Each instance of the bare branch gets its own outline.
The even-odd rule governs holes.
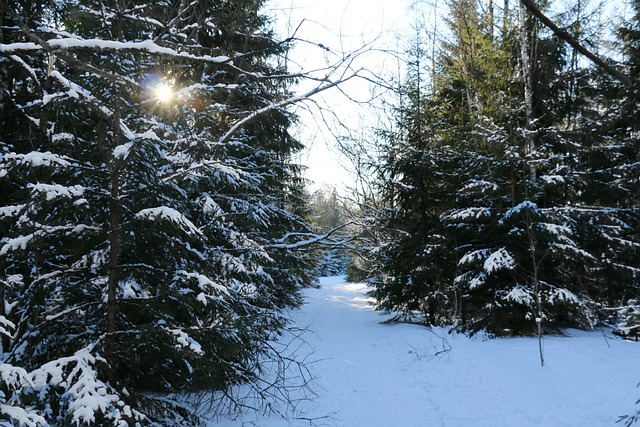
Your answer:
[[[277,243],[269,246],[274,248],[289,249],[297,249],[302,247],[320,243],[327,240],[338,231],[355,223],[351,221],[333,228],[326,233],[321,235],[294,233],[289,233],[278,241],[282,243]],[[284,243],[286,239],[294,236],[309,236],[309,239],[293,243]],[[344,245],[353,240],[353,237],[349,237],[338,242],[332,242],[332,246]]]
[[[237,122],[220,138],[220,143],[228,142],[234,135],[238,131],[247,123],[271,111],[304,101],[317,94],[337,86],[359,75],[356,71],[351,75],[338,81],[329,81],[325,84],[321,84],[304,94],[288,98],[281,101],[266,106],[253,112]]]
[[[595,64],[617,80],[626,85],[630,84],[630,78],[626,75],[617,70],[587,49],[578,41],[565,30],[559,27],[539,10],[533,0],[521,0],[523,5],[541,22],[550,29],[552,30],[557,37],[566,42],[583,55],[589,59]]]

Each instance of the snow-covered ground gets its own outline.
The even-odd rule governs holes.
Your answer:
[[[570,331],[571,337],[544,337],[545,367],[540,367],[537,339],[525,338],[490,339],[473,338],[408,324],[379,324],[384,318],[372,310],[362,284],[345,283],[342,277],[323,278],[320,289],[306,290],[307,304],[291,314],[298,327],[309,327],[305,339],[313,349],[311,371],[315,377],[316,398],[304,404],[287,421],[279,416],[266,417],[247,412],[239,421],[219,420],[211,426],[342,426],[346,427],[503,426],[613,426],[620,415],[631,413],[640,394],[640,344],[605,336],[600,332]],[[314,424],[301,418],[315,418]]]

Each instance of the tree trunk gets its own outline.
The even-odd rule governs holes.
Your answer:
[[[502,27],[503,25],[502,34],[502,38],[503,40],[507,40],[507,35],[509,32],[510,25],[509,24],[509,2],[510,1],[506,0],[504,2],[503,14],[503,18]]]
[[[517,177],[515,161],[512,159],[510,159],[510,176],[511,180],[510,189],[511,202],[511,206],[514,207],[516,206],[516,193]]]
[[[542,326],[543,314],[542,309],[541,296],[540,283],[538,277],[538,262],[536,256],[535,249],[536,248],[532,247],[532,254],[531,252],[534,277],[534,291],[536,302],[536,321],[538,340],[539,354],[541,366],[544,366],[544,358],[542,342],[543,337]]]
[[[537,327],[539,355],[541,366],[544,366],[544,358],[542,342],[543,338],[542,324],[543,316],[540,283],[538,275],[539,272],[540,262],[537,258],[537,250],[536,246],[537,242],[533,229],[533,221],[529,212],[527,210],[525,221],[526,228],[532,265],[533,279],[533,290],[535,301],[535,315],[536,329]]]
[[[493,0],[489,0],[488,7],[488,28],[487,28],[490,39],[493,43],[494,37],[494,24],[495,26],[494,17],[494,9]]]
[[[109,364],[113,363],[116,349],[115,337],[117,312],[117,291],[119,284],[119,261],[121,250],[121,224],[120,188],[119,172],[118,168],[114,165],[111,180],[109,215],[108,231],[109,251],[107,302],[106,348],[105,352],[107,360]],[[109,375],[114,375],[111,371]],[[110,380],[115,379],[111,376]]]
[[[531,125],[533,121],[533,104],[532,81],[529,42],[526,25],[526,12],[522,1],[520,1],[518,13],[519,17],[519,37],[521,60],[522,76],[524,87],[525,126],[525,145],[524,149],[525,155],[531,157],[535,152],[535,142],[531,133]],[[535,165],[529,163],[529,179],[534,182],[536,178]]]
[[[121,193],[121,182],[120,178],[121,166],[119,159],[113,158],[113,149],[124,142],[121,126],[122,116],[119,87],[115,82],[114,87],[114,112],[111,126],[114,137],[111,146],[111,152],[107,155],[111,156],[110,195],[108,225],[108,236],[109,252],[106,318],[107,316],[105,346],[105,354],[108,365],[108,377],[113,386],[116,379],[114,368],[116,348],[117,312],[117,294],[120,278],[119,263],[122,244],[122,235],[121,224],[122,220]],[[121,14],[117,19],[117,39],[121,40],[123,34]],[[121,1],[119,5],[120,14],[126,9]]]

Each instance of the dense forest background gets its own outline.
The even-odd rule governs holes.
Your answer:
[[[317,276],[349,273],[350,278],[368,281],[379,308],[395,313],[398,320],[452,326],[463,332],[486,331],[494,335],[538,335],[611,324],[621,335],[634,336],[640,326],[640,1],[632,1],[633,15],[611,27],[602,23],[599,5],[579,0],[563,8],[546,1],[451,0],[447,2],[445,26],[417,27],[407,52],[387,52],[403,59],[404,73],[375,82],[388,91],[382,110],[388,124],[341,145],[356,166],[359,184],[345,201],[331,188],[309,193],[297,155],[305,145],[290,132],[298,118],[287,107],[358,75],[332,66],[311,92],[297,96],[293,86],[309,76],[287,71],[288,52],[296,38],[277,40],[261,0],[192,1],[62,0],[0,0],[0,316],[1,354],[0,418],[16,425],[194,425],[201,421],[186,395],[237,411],[247,405],[231,392],[239,383],[249,387],[256,399],[287,399],[284,374],[266,382],[264,372],[294,364],[272,342],[288,328],[287,309],[301,305],[301,289],[315,285]]]
[[[615,323],[623,335],[637,328],[639,287],[640,127],[638,84],[640,3],[632,2],[634,16],[612,29],[603,26],[602,4],[581,1],[563,5],[547,2],[502,2],[465,0],[448,2],[449,11],[443,24],[418,26],[406,55],[407,76],[398,82],[395,101],[387,103],[386,113],[394,120],[373,132],[373,143],[349,141],[346,153],[357,153],[360,175],[366,178],[359,200],[362,236],[368,238],[350,272],[353,278],[370,280],[379,308],[395,312],[399,318],[434,325],[454,325],[460,330],[472,332],[483,330],[499,335],[556,333],[566,327],[591,328],[604,323]],[[577,50],[593,56],[594,62]]]

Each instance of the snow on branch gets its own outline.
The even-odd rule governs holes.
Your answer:
[[[179,51],[158,45],[152,40],[146,40],[138,42],[123,42],[110,40],[94,39],[66,38],[59,38],[45,41],[46,46],[39,43],[27,42],[4,44],[0,44],[0,52],[7,53],[11,53],[23,51],[46,50],[54,52],[58,50],[84,49],[127,50],[143,51],[149,53],[183,58],[216,63],[226,63],[232,60],[226,56],[195,55],[184,51]]]
[[[458,262],[458,266],[462,266],[486,259],[489,253],[490,253],[490,249],[480,249],[476,250],[466,253]]]
[[[25,250],[32,240],[36,238],[40,233],[36,232],[23,236],[19,236],[14,238],[6,239],[2,240],[4,244],[0,249],[0,256],[6,255],[7,253],[19,250]]]
[[[68,89],[67,95],[76,99],[86,99],[95,110],[103,114],[105,117],[109,118],[115,113],[110,109],[99,102],[90,92],[78,85],[70,81],[59,72],[55,70],[53,70],[50,75],[66,88]]]
[[[513,207],[507,210],[503,217],[498,223],[502,224],[513,216],[522,214],[523,212],[527,212],[538,213],[540,209],[535,203],[529,200],[526,200]]]
[[[177,225],[189,235],[200,236],[204,233],[187,218],[175,209],[165,206],[144,209],[137,213],[136,218],[145,219],[153,221],[157,220],[160,221],[162,220],[171,222]]]
[[[583,304],[579,297],[572,292],[565,288],[560,288],[546,284],[550,288],[547,293],[547,300],[550,304],[563,303],[570,303],[576,305],[581,305]]]
[[[455,221],[464,221],[478,219],[491,216],[491,209],[484,207],[470,207],[468,208],[456,209],[447,214],[443,214],[442,217],[444,220],[452,222]]]
[[[225,298],[230,296],[229,290],[222,284],[214,281],[205,275],[195,272],[180,271],[179,274],[188,279],[196,279],[198,286],[203,292],[199,293],[196,299],[205,305],[208,303],[208,300],[224,301]]]
[[[26,205],[22,204],[20,205],[14,205],[4,206],[0,207],[0,219],[5,218],[10,218],[18,216],[22,211],[25,207]]]
[[[515,266],[515,261],[513,257],[506,248],[501,248],[494,251],[491,249],[483,249],[475,250],[465,254],[458,262],[458,266],[464,266],[481,262],[483,271],[489,274],[502,269],[512,270]]]
[[[52,394],[60,394],[59,401],[64,404],[74,425],[93,424],[102,416],[113,421],[113,425],[123,425],[124,417],[141,420],[145,417],[132,410],[110,386],[99,379],[96,364],[104,362],[101,357],[92,354],[93,347],[89,346],[77,351],[74,355],[53,360],[30,372],[7,363],[0,365],[0,377],[12,397],[0,405],[0,412],[20,425],[37,427],[49,425],[45,418],[47,412],[28,407],[22,408],[13,404],[20,405],[22,398],[28,399],[35,397],[40,400],[48,398]]]
[[[48,201],[60,198],[62,197],[67,198],[79,197],[83,195],[85,188],[79,185],[67,186],[56,184],[48,184],[39,183],[35,184],[28,184],[27,187],[34,193],[43,194]]]
[[[20,407],[12,406],[4,404],[0,404],[0,413],[5,415],[16,422],[21,426],[30,427],[35,427],[44,426],[48,425],[45,418],[38,414],[33,413],[26,410]]]
[[[514,259],[510,253],[504,248],[502,248],[497,251],[493,252],[485,261],[483,265],[484,270],[489,274],[498,270],[505,269],[510,270],[514,269],[516,264]]]
[[[192,338],[186,333],[181,329],[167,329],[174,337],[176,341],[178,346],[182,348],[188,348],[196,354],[200,356],[204,354],[201,344]]]
[[[314,244],[325,243],[330,240],[329,244],[332,246],[337,246],[344,245],[353,239],[351,238],[344,239],[339,241],[335,241],[331,239],[336,232],[355,223],[351,221],[333,228],[324,234],[320,235],[309,233],[288,233],[280,239],[274,244],[269,246],[273,248],[284,249],[297,249]],[[307,239],[298,241],[293,243],[286,243],[284,242],[292,237],[308,237]]]
[[[52,153],[48,151],[44,152],[33,151],[25,154],[12,153],[8,153],[0,157],[0,161],[13,161],[20,165],[39,166],[52,167],[50,166],[63,167],[69,167],[71,159],[67,157]]]
[[[0,315],[0,335],[4,335],[10,338],[12,337],[12,333],[16,328],[15,324],[2,315]]]
[[[522,285],[515,285],[507,294],[502,297],[502,300],[508,301],[522,305],[528,307],[533,307],[536,300],[533,291],[527,287]]]

